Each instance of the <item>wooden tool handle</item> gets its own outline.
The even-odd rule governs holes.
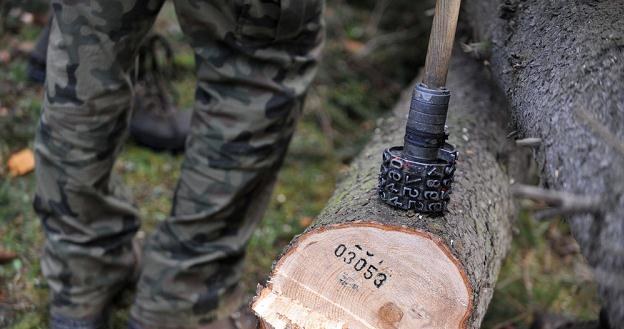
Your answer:
[[[460,6],[460,0],[437,0],[430,37],[427,54],[423,82],[429,89],[436,89],[445,86],[446,80],[456,29]]]

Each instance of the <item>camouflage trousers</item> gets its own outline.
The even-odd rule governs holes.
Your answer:
[[[170,216],[146,240],[135,302],[131,311],[131,317],[150,328],[191,328],[210,321],[238,307],[233,292],[240,278],[246,243],[265,210],[275,178],[294,130],[306,90],[314,77],[323,41],[322,0],[174,0],[175,9],[183,31],[190,41],[196,56],[197,84],[192,126]],[[35,141],[37,189],[34,207],[42,221],[46,239],[41,267],[51,290],[51,314],[74,319],[91,319],[102,315],[113,297],[129,279],[135,265],[131,242],[139,224],[136,208],[110,172],[125,138],[131,112],[132,89],[127,73],[131,67],[139,44],[153,24],[164,0],[52,0],[54,18],[47,57],[47,77],[44,106]]]

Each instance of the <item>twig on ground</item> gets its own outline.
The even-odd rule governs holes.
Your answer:
[[[600,199],[581,196],[565,192],[544,189],[534,186],[516,184],[511,187],[512,194],[516,197],[529,199],[547,204],[546,208],[540,207],[536,207],[535,218],[541,220],[550,218],[561,215],[567,215],[579,213],[599,213],[601,210],[601,204]]]

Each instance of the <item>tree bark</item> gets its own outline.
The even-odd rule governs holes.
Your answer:
[[[612,328],[624,328],[624,74],[624,2],[620,1],[512,0],[478,0],[465,2],[463,19],[473,27],[477,39],[491,43],[491,55],[489,59],[492,75],[509,100],[520,137],[538,137],[544,142],[535,149],[545,187],[600,199],[601,212],[597,214],[577,214],[568,217],[571,230],[593,270]]]
[[[506,136],[507,108],[501,93],[491,84],[478,64],[455,51],[447,86],[452,92],[448,123],[451,143],[457,146],[460,152],[449,211],[442,216],[432,217],[394,209],[379,201],[377,193],[377,180],[383,148],[402,144],[411,88],[406,92],[390,117],[380,120],[373,138],[358,157],[313,226],[294,239],[275,264],[269,282],[259,292],[252,306],[266,328],[478,328],[486,311],[500,267],[511,241],[511,222],[514,212],[509,186],[510,177],[504,171],[512,156]]]

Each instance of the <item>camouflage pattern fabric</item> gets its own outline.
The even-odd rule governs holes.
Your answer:
[[[196,53],[198,83],[192,125],[180,179],[175,194],[171,216],[146,241],[136,299],[131,312],[132,318],[150,328],[192,328],[227,314],[239,306],[237,288],[247,242],[265,210],[275,179],[300,114],[304,96],[314,76],[323,41],[322,0],[173,0],[179,20]],[[34,206],[42,221],[46,237],[42,268],[51,288],[51,315],[77,319],[91,319],[101,317],[113,297],[129,281],[135,262],[131,249],[131,241],[139,226],[137,211],[127,193],[110,171],[125,139],[131,111],[132,89],[127,75],[139,44],[153,24],[164,0],[53,0],[52,7],[54,18],[48,52],[45,102],[35,142],[37,189]]]

